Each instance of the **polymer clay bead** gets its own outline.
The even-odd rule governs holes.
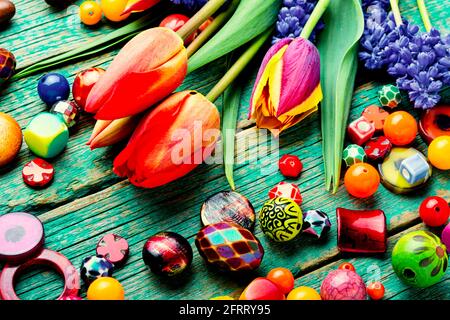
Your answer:
[[[24,182],[28,185],[32,187],[42,187],[46,186],[52,182],[54,175],[54,169],[52,165],[44,160],[40,159],[41,158],[36,158],[25,165],[22,171],[22,175]]]
[[[414,287],[425,288],[437,283],[441,280],[444,275],[448,265],[448,257],[446,252],[446,248],[438,237],[429,231],[413,231],[401,237],[395,245],[392,254],[392,266],[398,277],[406,284]]]
[[[201,218],[203,225],[207,225],[224,221],[228,222],[232,222],[242,226],[243,227],[251,230],[254,226],[256,218],[254,209],[250,201],[245,196],[233,191],[223,191],[225,192],[220,192],[208,198],[203,204],[201,208]]]
[[[101,277],[92,282],[89,287],[87,291],[87,300],[125,300],[125,292],[123,287],[118,280],[110,277]]]
[[[410,184],[414,184],[424,179],[428,176],[430,170],[430,166],[425,157],[421,153],[417,153],[401,161],[399,166],[399,170],[401,174],[406,180]]]
[[[50,110],[50,112],[59,115],[67,126],[69,128],[73,127],[77,122],[78,119],[80,115],[80,111],[75,102],[63,100],[61,101],[56,102]]]
[[[287,177],[285,178],[290,178],[295,179],[299,177],[303,168],[303,165],[298,156],[292,155],[286,154],[288,155],[283,155],[279,160],[279,169],[283,176]]]
[[[385,120],[389,114],[388,112],[377,106],[373,105],[366,107],[363,111],[361,115],[363,117],[374,125],[376,131],[382,131],[384,126]]]
[[[282,181],[269,191],[269,198],[271,199],[279,197],[287,198],[291,199],[297,203],[299,205],[301,204],[303,199],[302,198],[299,187],[295,184]]]
[[[438,227],[442,226],[446,224],[449,218],[450,214],[450,208],[448,202],[444,199],[438,196],[430,196],[423,200],[419,208],[419,214],[423,222],[427,225],[431,227]]]
[[[361,163],[366,161],[366,153],[365,153],[363,148],[360,146],[356,144],[351,144],[346,147],[343,151],[343,159],[347,166],[348,167],[356,163]]]
[[[382,105],[383,106],[388,107],[392,109],[396,107],[400,104],[402,100],[401,95],[399,90],[396,86],[392,85],[386,85],[382,87],[382,88],[379,92],[379,100]]]
[[[320,290],[320,295],[323,300],[367,300],[366,287],[364,282],[360,276],[355,272],[348,270],[338,269],[330,272],[326,277],[322,283]]]
[[[195,244],[202,258],[208,263],[224,271],[228,271],[232,272],[239,271],[248,271],[257,269],[261,264],[264,254],[264,250],[259,241],[249,230],[241,227],[233,223],[225,222],[220,222],[203,227],[198,233],[195,240]]]
[[[372,161],[377,162],[381,161],[388,155],[392,148],[392,144],[389,140],[389,139],[384,136],[380,136],[371,139],[367,142],[364,148],[365,153],[368,159]]]
[[[24,138],[26,143],[31,151],[38,156],[44,158],[51,158],[61,153],[66,146],[69,138],[69,134],[67,126],[61,118],[53,113],[43,112],[34,117],[30,122],[24,131]]]
[[[15,71],[16,67],[16,61],[15,57],[9,50],[2,48],[0,48],[0,86],[1,86],[5,83],[11,78]]]
[[[337,208],[336,210],[338,229],[338,235],[337,242],[339,251],[343,252],[362,253],[384,253],[387,249],[387,233],[386,218],[384,212],[381,210],[352,210],[341,208]]]
[[[103,236],[97,244],[96,249],[96,254],[103,257],[110,262],[115,266],[122,266],[128,258],[129,254],[129,246],[127,240],[115,234],[108,234]]]
[[[410,114],[404,111],[398,111],[391,114],[386,118],[383,130],[384,130],[384,135],[390,140],[393,145],[399,146],[403,146],[408,145],[413,142],[418,132],[418,127],[417,122],[414,117]]]
[[[47,104],[50,107],[54,105],[57,101],[66,100],[68,99],[70,92],[70,88],[69,83],[66,78],[62,75],[58,73],[48,73],[39,79],[37,88],[39,96],[43,102]]]
[[[182,236],[173,232],[160,232],[150,237],[144,245],[142,253],[143,259],[145,263],[153,273],[162,276],[172,277],[180,274],[184,271],[191,265],[193,256],[192,248],[187,240]]]
[[[255,279],[245,288],[240,297],[239,300],[286,300],[283,293],[276,284],[269,280],[262,277],[260,277]]]
[[[430,144],[428,150],[428,158],[432,165],[437,168],[441,170],[450,170],[450,136],[440,136],[433,140]]]
[[[40,220],[32,215],[27,213],[19,212],[10,213],[0,216],[0,261],[10,264],[19,264],[36,255],[41,251],[44,244],[44,229]]]
[[[347,132],[349,137],[352,142],[358,145],[362,145],[370,139],[371,139],[375,132],[375,127],[373,123],[368,121],[365,117],[361,116],[361,117],[355,120],[348,125]]]
[[[261,228],[265,235],[274,241],[281,242],[289,241],[295,238],[301,232],[303,221],[303,215],[301,209],[293,200],[286,198],[275,198],[265,202],[259,213],[259,219]]]
[[[436,106],[423,112],[419,122],[419,131],[424,141],[429,144],[436,138],[442,136],[450,136],[450,106],[446,105],[442,105],[440,106]]]
[[[87,284],[89,284],[95,280],[101,277],[111,277],[113,272],[114,268],[113,264],[103,257],[101,256],[91,256],[83,259],[82,264],[80,268],[80,275],[82,280]]]
[[[22,143],[22,132],[20,127],[16,120],[10,116],[4,113],[0,112],[0,167],[1,167],[10,163],[15,159],[20,150]]]
[[[78,73],[75,78],[72,88],[72,94],[75,101],[80,108],[84,111],[86,104],[87,98],[94,85],[97,83],[100,78],[105,72],[105,70],[101,68],[89,68]]]
[[[325,212],[318,210],[309,210],[305,212],[303,222],[303,227],[302,232],[312,235],[319,239],[323,237],[327,234],[331,227],[331,223],[329,217]]]

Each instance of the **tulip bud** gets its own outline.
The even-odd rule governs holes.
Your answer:
[[[128,0],[126,7],[124,10],[121,15],[125,15],[132,12],[139,12],[144,11],[152,7],[161,1],[159,0]]]
[[[286,38],[280,41],[271,47],[265,56],[259,71],[251,97],[249,118],[256,119],[256,123],[259,128],[268,128],[275,137],[284,130],[296,124],[318,109],[318,105],[322,98],[322,92],[320,84],[320,58],[319,53],[315,46],[307,40],[302,38],[290,39]]]
[[[175,32],[167,28],[157,28],[150,29],[140,33],[127,43],[115,58],[105,73],[93,87],[87,99],[85,111],[96,114],[96,119],[105,120],[114,120],[138,114],[164,98],[175,90],[183,81],[187,72],[187,56],[183,41]]]
[[[104,147],[113,145],[117,143],[130,137],[137,124],[137,116],[132,117],[128,117],[116,120],[98,120],[96,123],[90,138],[86,145],[90,146],[91,150]]]
[[[151,111],[141,120],[127,146],[117,157],[114,162],[114,172],[121,177],[128,177],[131,183],[139,187],[152,188],[166,184],[187,174],[200,164],[212,154],[220,134],[220,120],[219,113],[215,105],[198,92],[192,91],[183,91],[172,95]]]

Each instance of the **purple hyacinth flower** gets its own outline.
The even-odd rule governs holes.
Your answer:
[[[180,5],[184,6],[187,10],[192,11],[196,11],[198,10],[205,5],[208,0],[169,0],[176,5]]]

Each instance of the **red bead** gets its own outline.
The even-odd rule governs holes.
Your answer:
[[[364,117],[361,117],[350,123],[347,130],[349,136],[351,140],[356,144],[361,145],[371,139],[375,132],[375,128],[374,124],[370,122]]]
[[[52,165],[44,160],[39,158],[36,158],[25,165],[22,171],[23,181],[28,185],[32,187],[43,187],[49,184],[52,180],[54,176],[54,169]]]
[[[97,245],[96,250],[97,255],[101,256],[110,262],[115,266],[120,266],[124,264],[129,255],[129,246],[127,241],[123,238],[117,235],[113,234],[107,234],[101,238]]]
[[[355,272],[356,271],[355,267],[350,263],[346,262],[340,265],[338,269],[345,270],[347,270]]]
[[[303,168],[302,162],[300,160],[297,156],[293,155],[284,155],[280,158],[279,163],[279,169],[283,175],[284,176],[288,178],[298,178],[300,175]]]
[[[368,141],[364,148],[364,150],[369,160],[376,161],[380,161],[382,160],[388,155],[392,148],[392,145],[388,138],[384,136],[378,136],[380,137],[373,138]]]
[[[367,293],[372,300],[380,300],[384,297],[385,291],[385,289],[382,283],[377,281],[378,282],[373,282],[368,285],[367,288]]]
[[[388,112],[377,106],[373,105],[372,105],[365,108],[361,115],[370,122],[374,125],[376,131],[380,131],[383,130],[385,120],[389,114]]]
[[[432,196],[425,199],[421,204],[419,210],[420,216],[425,224],[431,227],[438,227],[443,225],[447,223],[450,214],[450,210],[449,205],[446,200],[440,197],[436,196]]]
[[[279,288],[284,294],[287,294],[294,289],[294,284],[295,280],[293,275],[289,269],[278,267],[280,268],[275,268],[271,270],[268,274],[266,278],[276,284]]]
[[[292,183],[288,183],[283,181],[278,184],[273,188],[269,191],[269,198],[271,199],[283,197],[283,198],[287,198],[291,199],[299,205],[302,203],[302,198],[299,187],[296,185]]]
[[[260,277],[253,280],[242,293],[239,300],[284,300],[285,298],[283,293],[276,284],[269,280],[265,278]]]
[[[82,71],[76,75],[72,88],[72,92],[74,100],[80,108],[80,109],[84,111],[86,104],[87,98],[90,92],[94,86],[105,72],[105,70],[101,68],[89,68],[89,69]]]

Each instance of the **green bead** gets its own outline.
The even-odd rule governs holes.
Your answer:
[[[386,107],[394,108],[398,106],[401,102],[401,95],[399,90],[396,86],[392,85],[386,85],[382,87],[382,88],[379,92],[379,100],[382,105]]]
[[[407,234],[400,238],[393,249],[392,256],[392,266],[397,275],[404,283],[414,287],[425,288],[437,283],[441,280],[448,266],[448,258],[445,245],[443,245],[438,237],[430,232],[426,231],[415,231]]]
[[[344,149],[343,154],[343,159],[347,166],[348,167],[356,163],[366,162],[366,155],[364,149],[360,146],[355,144],[351,144]]]

